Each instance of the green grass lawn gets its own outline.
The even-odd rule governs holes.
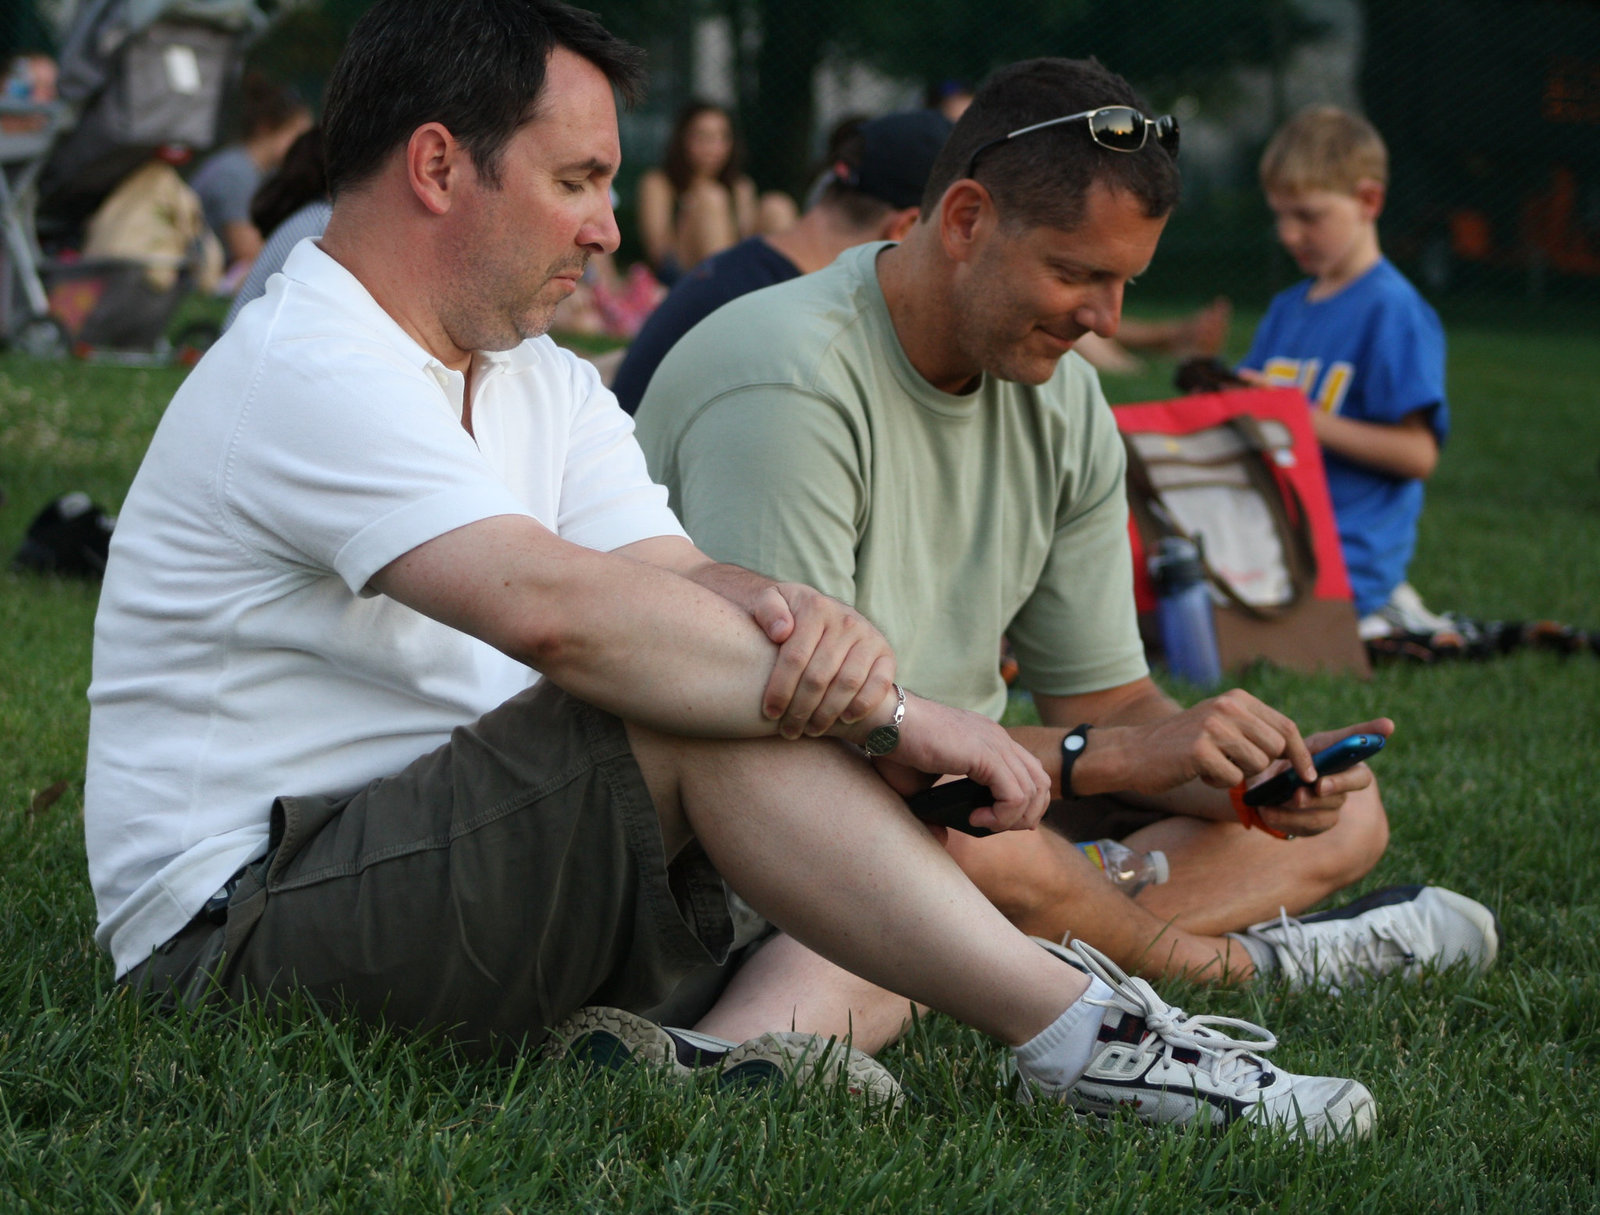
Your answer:
[[[597,1077],[532,1060],[510,1067],[465,1063],[444,1048],[313,1015],[158,1018],[118,993],[90,938],[95,918],[83,860],[81,801],[93,588],[0,572],[0,730],[0,1211],[793,1211],[1593,1211],[1600,1208],[1600,833],[1594,770],[1600,754],[1600,659],[1526,652],[1489,664],[1382,669],[1370,683],[1257,671],[1245,683],[1311,728],[1387,712],[1400,728],[1378,765],[1392,819],[1393,847],[1361,889],[1414,880],[1446,884],[1493,905],[1504,927],[1500,965],[1477,983],[1450,974],[1419,988],[1388,980],[1337,999],[1265,989],[1215,993],[1168,987],[1164,994],[1187,1007],[1263,1021],[1284,1039],[1274,1057],[1293,1070],[1356,1075],[1376,1094],[1380,1124],[1372,1142],[1304,1150],[1264,1135],[1156,1133],[1129,1121],[1085,1129],[1051,1109],[1016,1106],[997,1085],[1003,1051],[936,1017],[883,1057],[917,1098],[900,1116],[876,1117],[838,1093],[747,1097],[626,1074]],[[1562,325],[1522,314],[1515,329],[1478,318],[1450,325],[1455,434],[1431,488],[1414,578],[1431,604],[1489,618],[1553,618],[1600,628],[1600,347],[1591,316]],[[38,363],[0,355],[0,554],[13,552],[30,515],[55,493],[82,488],[114,511],[180,372]],[[1170,367],[1107,382],[1115,401],[1165,397]]]

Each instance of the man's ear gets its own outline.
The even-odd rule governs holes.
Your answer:
[[[952,261],[963,262],[969,260],[996,224],[997,216],[993,198],[984,186],[971,178],[963,178],[953,183],[945,192],[938,204],[935,217],[939,225],[941,244]]]
[[[1386,188],[1383,183],[1371,178],[1362,178],[1355,186],[1354,195],[1361,207],[1363,218],[1370,222],[1376,220],[1382,212],[1386,199]]]
[[[884,219],[877,239],[900,242],[920,218],[920,207],[914,206],[891,211]]]
[[[406,166],[408,183],[412,192],[429,212],[444,215],[450,208],[454,193],[459,184],[462,165],[466,153],[443,124],[430,122],[414,130],[406,147]]]

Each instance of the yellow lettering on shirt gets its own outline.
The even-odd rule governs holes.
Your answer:
[[[1303,360],[1281,357],[1267,359],[1261,371],[1268,385],[1300,388],[1315,407],[1326,413],[1339,413],[1353,377],[1354,366],[1346,361],[1339,361],[1330,365],[1318,384],[1323,362],[1316,358]]]

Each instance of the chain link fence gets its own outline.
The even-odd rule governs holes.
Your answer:
[[[996,65],[1032,55],[1094,55],[1130,79],[1156,111],[1177,113],[1182,123],[1185,200],[1140,291],[1198,300],[1222,291],[1241,301],[1263,300],[1294,273],[1276,249],[1255,174],[1256,158],[1275,125],[1304,104],[1327,102],[1364,110],[1390,142],[1393,180],[1381,229],[1387,251],[1435,298],[1484,293],[1513,299],[1600,300],[1600,0],[1207,0],[1007,0],[921,0],[914,6],[883,0],[580,0],[598,9],[610,27],[649,49],[654,80],[649,102],[623,119],[625,171],[619,185],[623,228],[630,233],[632,183],[659,158],[675,109],[693,96],[721,102],[735,114],[757,186],[803,196],[831,128],[846,117],[922,105],[930,93],[976,84]],[[317,97],[346,31],[369,0],[303,0],[278,6],[275,26],[251,51],[252,63]],[[0,20],[0,55],[53,47],[73,0],[8,0]]]

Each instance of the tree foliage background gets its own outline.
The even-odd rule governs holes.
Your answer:
[[[1291,270],[1275,253],[1252,167],[1266,133],[1296,105],[1321,99],[1319,70],[1339,60],[1349,103],[1363,107],[1384,133],[1393,152],[1390,202],[1383,221],[1386,249],[1436,293],[1463,285],[1534,295],[1555,291],[1600,297],[1600,0],[1144,0],[772,0],[577,0],[596,9],[611,28],[650,51],[653,79],[650,100],[624,124],[623,231],[635,174],[659,158],[670,116],[695,88],[701,28],[715,24],[728,59],[719,92],[731,100],[757,184],[801,196],[814,171],[827,124],[841,115],[820,111],[818,81],[847,65],[863,65],[900,84],[901,105],[940,80],[980,81],[995,66],[1033,55],[1096,56],[1129,79],[1157,110],[1179,109],[1185,123],[1186,203],[1174,220],[1150,285],[1186,277],[1250,295],[1280,284]],[[348,31],[373,0],[257,0],[275,17],[272,29],[249,53],[254,64],[317,98]],[[0,56],[51,44],[50,17],[74,0],[7,0],[0,7]],[[1196,112],[1210,120],[1210,131],[1189,122]]]

